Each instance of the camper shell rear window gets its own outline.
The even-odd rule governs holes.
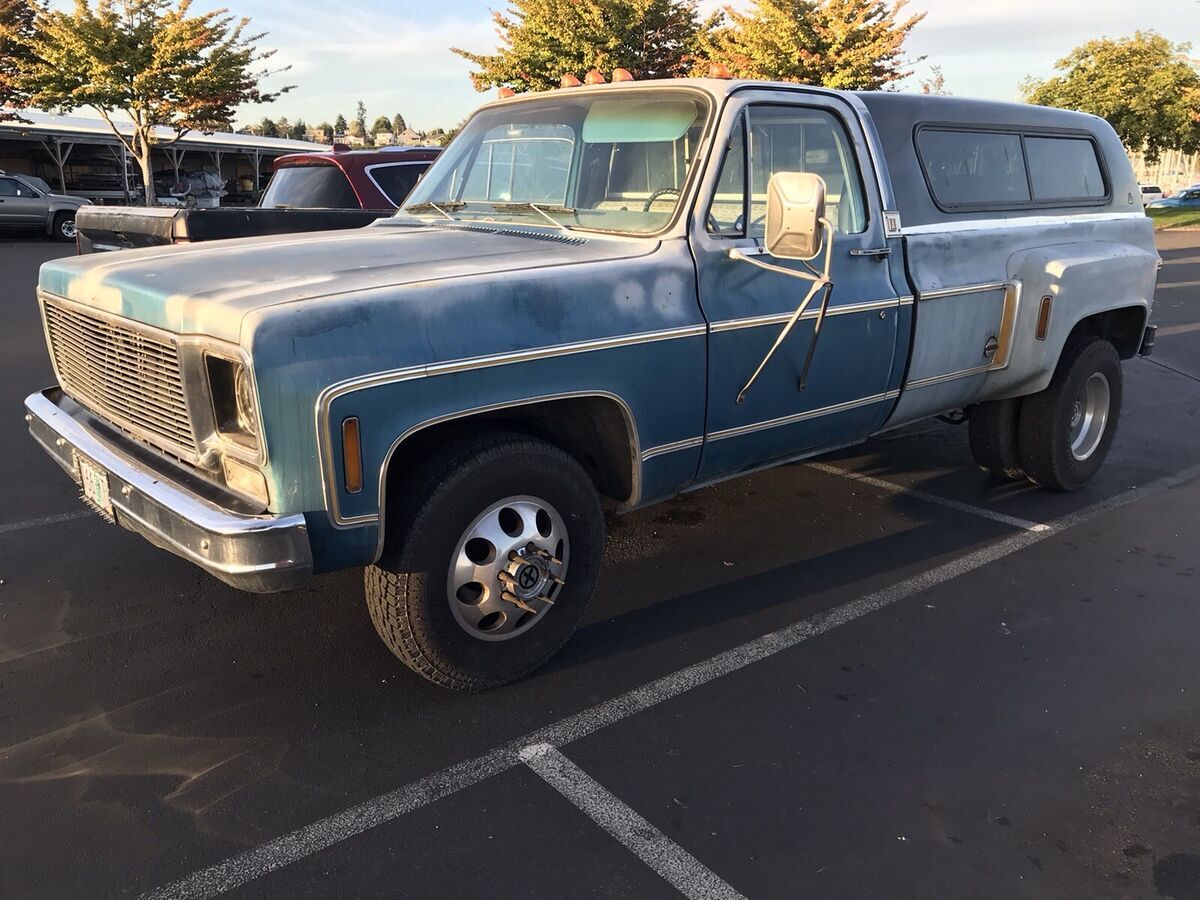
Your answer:
[[[914,133],[916,151],[930,194],[938,208],[945,212],[1073,206],[1102,205],[1110,200],[1110,184],[1095,137],[1084,132],[1040,131],[967,125],[918,124]]]

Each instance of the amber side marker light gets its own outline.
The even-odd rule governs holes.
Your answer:
[[[363,477],[359,421],[358,417],[349,417],[342,422],[342,447],[346,490],[350,493],[356,493],[361,491],[363,487]]]
[[[1047,336],[1051,313],[1053,300],[1052,296],[1044,296],[1041,301],[1039,311],[1035,336],[1038,341],[1045,341]]]

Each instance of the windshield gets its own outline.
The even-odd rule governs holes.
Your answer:
[[[340,168],[331,164],[312,164],[280,168],[274,174],[259,204],[264,208],[326,208],[359,209],[361,205],[349,181]]]
[[[698,157],[709,108],[706,98],[688,91],[639,91],[571,95],[558,91],[541,101],[510,104],[484,111],[472,118],[409,196],[400,215],[476,221],[499,221],[644,235],[659,231],[672,221],[687,179]]]

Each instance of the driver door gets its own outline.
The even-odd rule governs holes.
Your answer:
[[[714,185],[710,184],[706,212],[693,218],[692,241],[699,274],[700,301],[710,324],[707,427],[698,480],[708,481],[822,448],[858,442],[881,425],[895,401],[903,363],[895,360],[900,302],[892,282],[892,253],[900,266],[899,239],[886,239],[878,187],[856,118],[843,102],[814,95],[762,91],[726,113],[727,142]],[[772,265],[799,271],[805,264],[761,254],[768,182],[775,172],[813,172],[827,184],[827,218],[832,227],[831,295],[803,390],[799,383],[818,319],[821,297],[819,293],[739,403],[736,399],[808,291],[811,283],[728,256],[734,247]],[[811,264],[820,267],[825,249]]]

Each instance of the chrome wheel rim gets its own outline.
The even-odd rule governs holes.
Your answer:
[[[63,236],[72,239],[76,237],[77,231],[77,227],[74,220],[65,220],[60,227]]]
[[[1070,417],[1070,448],[1075,459],[1082,461],[1091,457],[1099,445],[1106,429],[1111,399],[1111,391],[1108,379],[1101,373],[1095,372],[1085,381],[1071,408]]]
[[[503,499],[484,510],[462,534],[452,554],[447,581],[447,596],[454,619],[470,636],[483,641],[504,641],[524,634],[542,620],[555,603],[565,582],[569,560],[569,539],[563,518],[551,504],[537,497],[522,495]]]

